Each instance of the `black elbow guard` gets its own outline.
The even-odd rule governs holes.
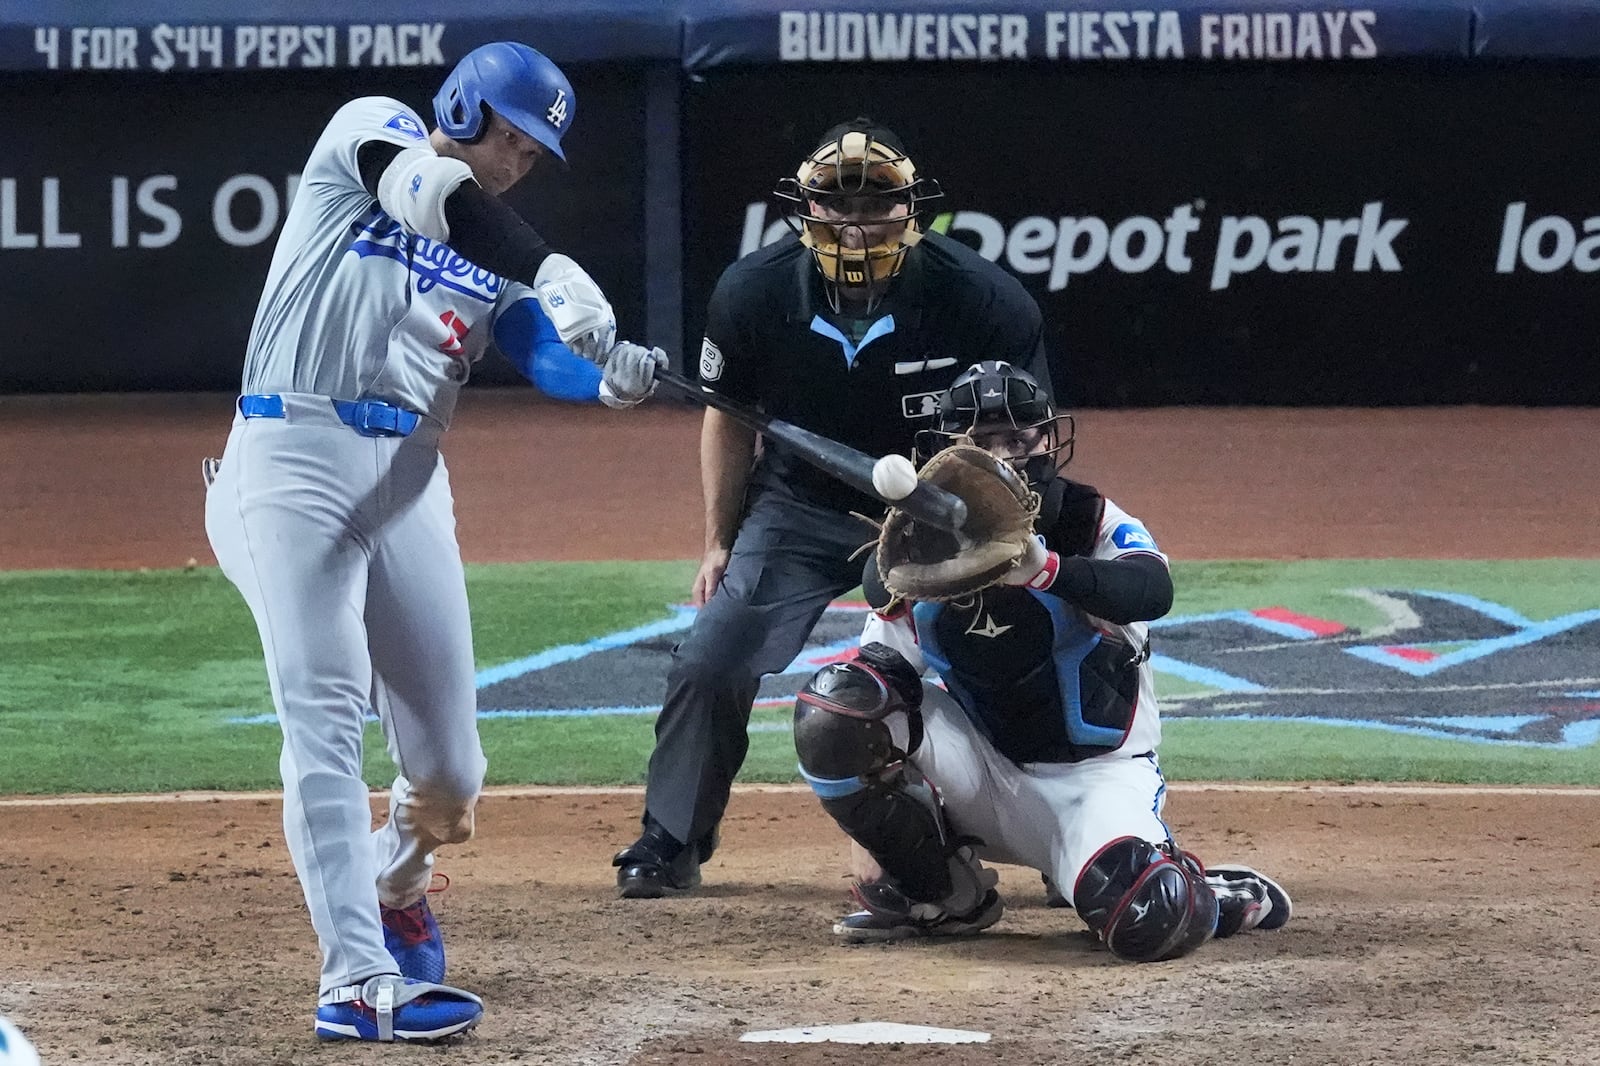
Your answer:
[[[505,203],[472,182],[464,182],[444,200],[445,219],[449,227],[451,247],[473,264],[512,280],[535,286],[539,267],[553,251],[538,233]]]

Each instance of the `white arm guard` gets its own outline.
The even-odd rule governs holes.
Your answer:
[[[915,627],[910,610],[904,610],[892,618],[886,618],[875,611],[869,611],[860,642],[861,646],[875,642],[884,644],[900,653],[920,677],[928,668],[915,635]]]
[[[535,278],[534,293],[542,309],[564,343],[581,357],[602,365],[615,344],[616,334],[615,315],[609,302],[594,280],[570,257],[557,253],[548,256],[540,266]]]
[[[378,198],[382,209],[408,230],[436,242],[449,241],[449,229],[444,210],[445,199],[464,182],[474,180],[471,168],[465,162],[441,156],[426,148],[410,148],[400,152],[383,171],[378,184]]]

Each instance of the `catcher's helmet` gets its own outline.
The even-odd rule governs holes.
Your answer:
[[[515,42],[495,42],[473,49],[460,60],[433,99],[438,128],[457,141],[472,142],[481,136],[486,124],[485,108],[490,109],[564,161],[561,141],[576,114],[576,97],[567,78],[551,60],[531,47]]]
[[[864,293],[869,312],[882,298],[889,280],[901,270],[907,251],[922,238],[917,222],[924,202],[943,195],[937,181],[919,177],[896,133],[863,116],[827,130],[820,144],[801,162],[795,177],[781,178],[773,194],[790,205],[784,217],[811,251],[835,311],[840,310],[841,287]],[[863,227],[903,222],[899,232],[865,248],[845,248],[841,233],[852,225]],[[840,214],[853,213],[866,202],[871,220],[841,222],[818,209],[835,206]]]
[[[998,435],[1015,446],[1007,461],[1035,487],[1049,481],[1072,457],[1075,441],[1075,422],[1071,415],[1057,414],[1048,394],[1031,374],[1003,360],[976,363],[954,379],[950,387],[938,396],[933,428],[917,433],[917,452],[923,461],[962,438],[987,446],[979,437],[991,438]]]

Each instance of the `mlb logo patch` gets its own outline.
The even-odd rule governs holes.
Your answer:
[[[937,413],[939,392],[926,392],[904,395],[902,401],[902,412],[904,418],[913,420],[930,418]]]
[[[425,137],[425,132],[416,119],[405,113],[400,112],[391,117],[384,125],[412,138],[421,139]]]
[[[1112,531],[1111,540],[1118,549],[1140,549],[1152,551],[1158,550],[1154,539],[1139,523],[1127,522],[1119,525]]]
[[[715,381],[721,378],[725,365],[724,359],[719,347],[707,337],[703,339],[699,365],[699,376],[704,381]]]

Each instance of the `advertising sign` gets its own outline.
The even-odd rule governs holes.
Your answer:
[[[1591,179],[1600,151],[1589,132],[1587,98],[1599,88],[1595,74],[1459,64],[1442,67],[1166,67],[897,69],[796,66],[782,80],[729,69],[691,86],[685,154],[686,226],[697,238],[686,250],[686,326],[695,338],[709,290],[727,262],[786,232],[769,191],[834,123],[865,112],[899,132],[922,174],[940,179],[946,193],[926,221],[1014,273],[1041,303],[1058,387],[1079,404],[1283,403],[1288,404],[1586,403],[1600,402],[1600,377],[1589,354],[1600,331],[1600,303],[1593,296],[1600,255],[1600,192]]]

